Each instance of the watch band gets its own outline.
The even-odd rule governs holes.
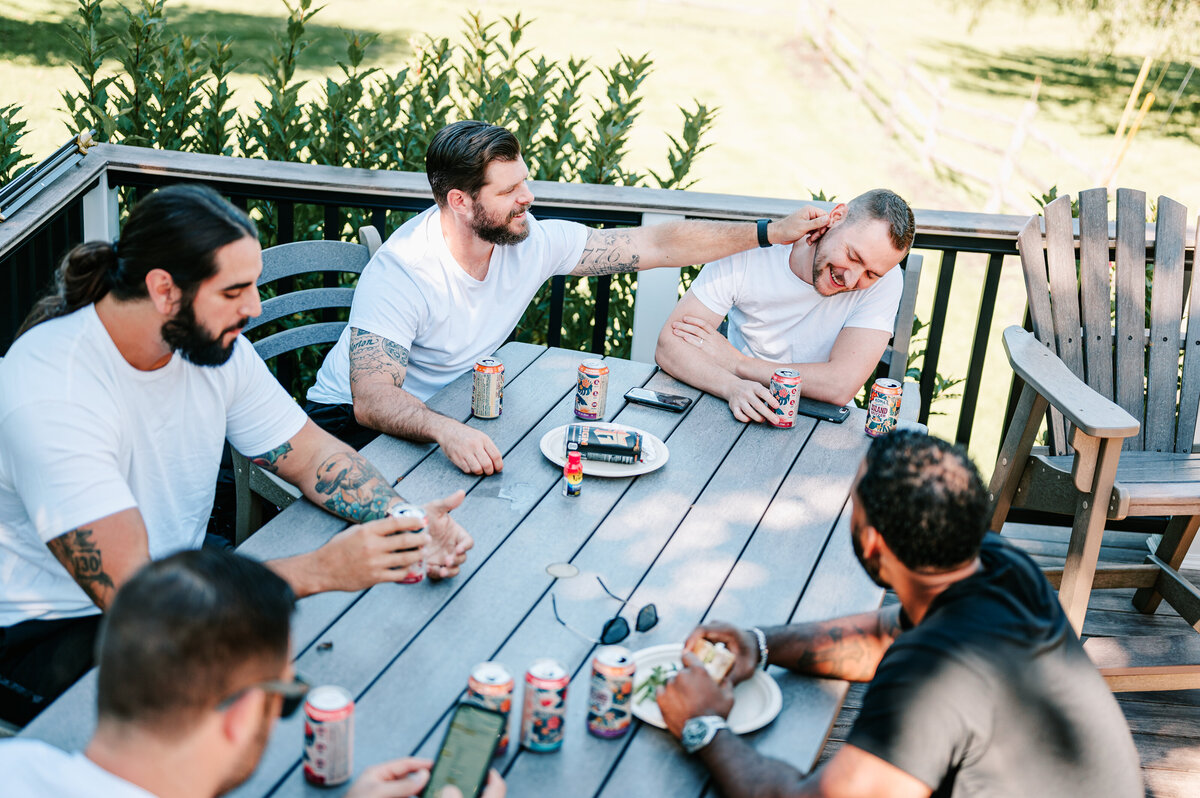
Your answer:
[[[769,219],[759,219],[757,222],[757,232],[758,244],[760,248],[766,248],[771,246],[768,235],[768,231]]]
[[[755,635],[757,641],[759,656],[757,667],[765,671],[768,666],[768,662],[769,654],[765,634],[759,627],[750,627],[750,631]]]

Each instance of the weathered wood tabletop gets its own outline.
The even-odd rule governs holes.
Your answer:
[[[649,632],[632,634],[623,644],[633,649],[680,641],[704,618],[764,626],[875,609],[883,597],[855,561],[848,533],[850,484],[870,440],[863,432],[865,413],[856,409],[841,426],[802,417],[791,431],[735,421],[725,402],[682,385],[649,364],[611,358],[607,418],[650,432],[666,442],[671,456],[663,469],[635,478],[586,478],[580,498],[563,497],[561,469],[543,457],[538,445],[545,432],[573,421],[574,378],[583,353],[511,343],[498,352],[507,367],[502,417],[467,422],[489,434],[505,456],[502,474],[481,478],[463,474],[434,448],[382,436],[363,450],[389,477],[404,476],[399,491],[412,501],[425,501],[464,488],[468,498],[454,514],[476,541],[460,576],[444,582],[378,586],[359,593],[325,593],[301,600],[292,629],[297,671],[313,684],[339,684],[355,695],[355,769],[413,752],[432,758],[473,665],[493,658],[506,664],[518,681],[510,727],[514,742],[498,764],[513,796],[700,796],[711,790],[704,770],[667,733],[635,721],[633,731],[618,740],[601,740],[586,733],[587,687],[594,646],[554,621],[551,594],[564,620],[579,629],[596,631],[617,612],[631,620],[643,604],[654,602],[661,621]],[[783,710],[772,724],[749,737],[756,749],[808,771],[816,760],[845,695],[845,683],[805,678],[772,667],[783,694]],[[516,745],[523,671],[538,657],[554,657],[571,671],[564,747],[555,753],[530,753]],[[257,772],[235,795],[327,795],[338,792],[307,786],[301,772],[302,712],[277,725]],[[301,500],[260,530],[241,547],[243,554],[266,559],[311,550],[346,524]],[[94,671],[22,732],[72,750],[85,744],[94,724]],[[624,403],[626,389],[643,385],[697,399],[683,414]],[[430,400],[431,408],[468,421],[472,376],[467,373]],[[555,581],[545,566],[565,560],[579,567],[579,576]],[[593,576],[598,574],[615,594],[628,597],[624,606],[603,593]]]

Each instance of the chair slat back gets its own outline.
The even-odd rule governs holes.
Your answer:
[[[346,326],[347,322],[321,322],[297,327],[281,331],[254,342],[255,350],[265,362],[280,355],[306,346],[335,343]]]
[[[1193,260],[1193,278],[1191,282],[1186,338],[1182,343],[1184,362],[1180,394],[1180,401],[1175,450],[1182,453],[1190,453],[1194,448],[1198,413],[1200,413],[1200,300],[1196,298],[1199,291],[1195,277],[1195,254]],[[1200,251],[1200,216],[1198,218],[1194,252]]]
[[[1030,315],[1034,333],[1038,341],[1057,353],[1046,258],[1040,218],[1035,215],[1030,218],[1019,234],[1017,242],[1026,286]],[[1060,412],[1050,409],[1049,419],[1050,444],[1055,453],[1066,453],[1066,433],[1064,420]]]
[[[260,315],[249,322],[244,329],[248,331],[290,315],[313,310],[324,309],[350,308],[355,288],[350,287],[304,289],[279,295],[262,302],[262,311]]]
[[[1044,215],[1046,230],[1046,259],[1055,341],[1058,356],[1079,379],[1085,380],[1081,334],[1079,295],[1079,283],[1075,254],[1075,241],[1072,224],[1071,199],[1069,195],[1060,197],[1045,206]]]
[[[912,328],[923,260],[922,255],[910,253],[904,264],[904,284],[901,298],[897,311],[893,338],[889,348],[889,357],[888,378],[902,382],[905,378],[909,349],[911,344]]]
[[[1113,326],[1111,296],[1110,254],[1108,213],[1108,194],[1105,187],[1081,191],[1078,198],[1079,210],[1079,271],[1085,367],[1089,386],[1109,400],[1113,400]]]
[[[1141,423],[1145,418],[1145,315],[1146,249],[1145,192],[1118,188],[1116,208],[1116,261],[1115,274],[1116,296],[1116,362],[1113,400]],[[1126,439],[1123,449],[1144,450],[1144,422],[1137,435]]]
[[[258,285],[289,277],[316,272],[340,272],[361,273],[370,258],[369,248],[362,244],[339,241],[299,241],[268,248],[262,252],[263,270],[258,281]]]
[[[1175,448],[1180,356],[1180,337],[1183,299],[1184,253],[1186,229],[1186,207],[1168,197],[1159,197],[1157,208],[1154,267],[1151,284],[1149,351],[1144,432],[1144,444],[1147,451],[1172,452]]]

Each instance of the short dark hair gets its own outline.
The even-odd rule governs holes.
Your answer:
[[[520,145],[512,133],[502,127],[473,120],[464,120],[445,126],[435,134],[427,150],[426,159],[426,172],[434,198],[440,207],[445,207],[449,191],[455,189],[467,192],[474,200],[486,181],[486,169],[494,160],[515,161],[522,155]]]
[[[915,236],[915,220],[912,210],[906,201],[895,193],[887,189],[880,188],[871,190],[856,197],[847,204],[846,223],[851,223],[863,219],[880,220],[888,223],[891,243],[897,250],[907,253],[911,247]]]
[[[289,653],[289,626],[296,599],[288,583],[263,564],[228,551],[202,549],[178,553],[143,566],[120,590],[103,619],[97,641],[98,683],[98,713],[101,720],[133,722],[167,734],[179,734],[192,727],[192,720],[247,684],[278,677]]]
[[[911,570],[945,571],[960,566],[977,556],[987,526],[989,501],[980,475],[964,449],[932,436],[907,430],[899,430],[875,439],[868,450],[865,471],[856,488],[856,499],[864,511],[868,523],[877,530],[900,561]]]

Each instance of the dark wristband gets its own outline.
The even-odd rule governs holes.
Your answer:
[[[770,220],[766,219],[759,219],[757,222],[757,235],[759,247],[763,248],[772,246],[769,240],[767,231]]]

